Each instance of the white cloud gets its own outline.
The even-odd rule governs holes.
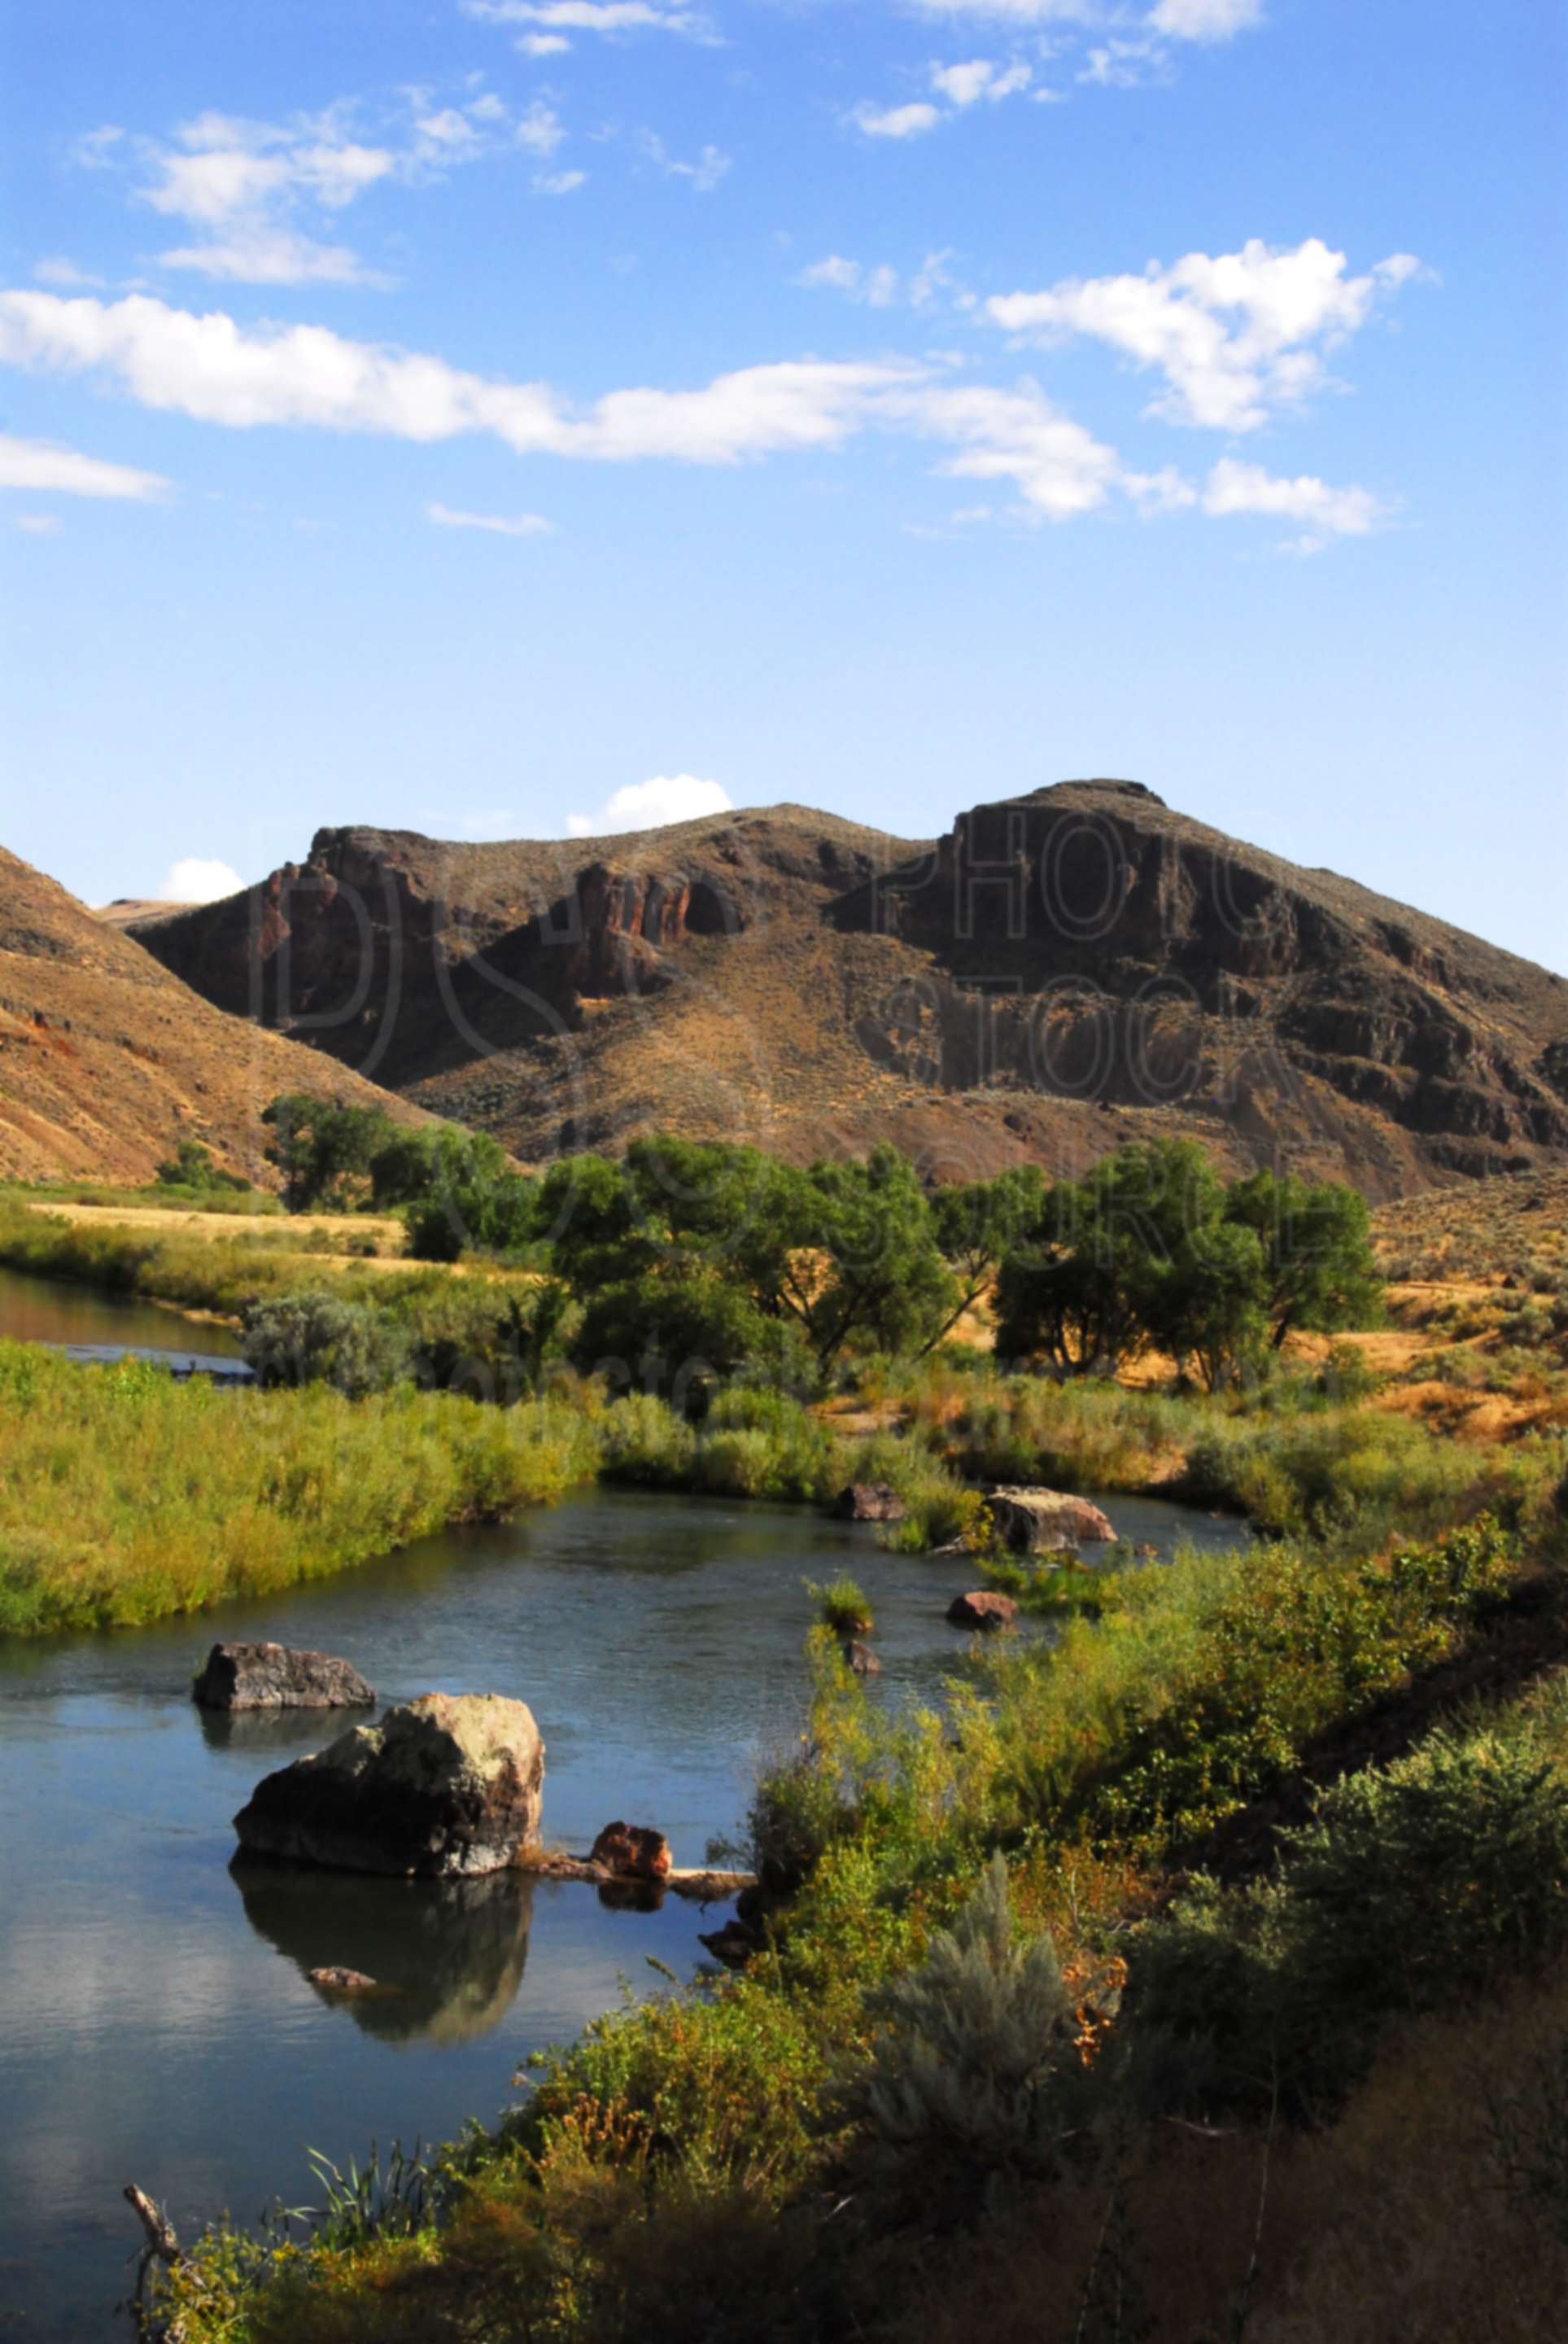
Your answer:
[[[515,45],[522,55],[536,58],[570,52],[571,43],[560,35],[535,34],[521,36]]]
[[[732,800],[719,783],[684,773],[659,777],[618,790],[596,814],[568,814],[566,826],[569,837],[584,838],[650,829],[733,811]]]
[[[543,101],[536,101],[517,123],[515,134],[518,142],[531,153],[545,158],[553,155],[563,142],[567,134],[555,110]]]
[[[1030,66],[1020,62],[1005,68],[990,59],[978,59],[946,66],[933,65],[930,70],[931,86],[958,108],[965,108],[983,99],[992,103],[1027,89],[1032,77]]]
[[[13,528],[25,534],[40,537],[58,534],[61,525],[58,516],[51,513],[29,513],[15,516]]]
[[[321,112],[275,124],[208,111],[177,126],[169,139],[93,136],[72,150],[80,164],[129,174],[136,198],[162,217],[183,220],[196,237],[156,256],[160,265],[228,281],[285,285],[320,283],[384,287],[395,281],[364,264],[344,243],[313,233],[382,183],[424,184],[508,146],[508,106],[496,94],[480,89],[459,104],[437,106],[429,91],[413,88],[378,107],[381,136],[373,143],[356,134],[361,104],[341,100]]]
[[[62,289],[100,289],[106,282],[102,278],[85,271],[66,257],[50,255],[35,263],[33,273],[37,282]]]
[[[1330,537],[1367,535],[1388,518],[1385,505],[1369,490],[1356,486],[1335,488],[1312,475],[1288,479],[1271,477],[1261,466],[1225,458],[1213,465],[1202,492],[1202,511],[1212,517],[1252,515],[1286,519],[1305,524],[1307,534],[1288,549],[1296,551],[1317,551]]]
[[[387,288],[396,280],[366,266],[349,248],[322,244],[286,228],[256,225],[232,237],[165,250],[157,257],[162,267],[201,274],[217,281],[286,286],[314,283],[353,285]]]
[[[558,33],[581,31],[608,36],[646,31],[662,31],[705,42],[714,37],[706,19],[698,11],[649,5],[649,0],[462,0],[463,14],[477,21],[498,25],[532,25]],[[536,36],[526,35],[521,46]]]
[[[369,433],[427,443],[487,433],[519,453],[601,463],[658,460],[697,465],[730,465],[783,451],[835,450],[869,430],[939,443],[939,474],[1014,484],[1025,517],[1062,520],[1095,510],[1119,493],[1147,512],[1201,507],[1211,517],[1251,513],[1299,520],[1319,539],[1363,533],[1382,517],[1377,500],[1361,488],[1336,490],[1312,477],[1274,480],[1259,467],[1226,460],[1213,467],[1201,496],[1174,470],[1138,472],[1027,379],[1010,389],[952,382],[942,360],[785,361],[737,369],[692,390],[625,388],[576,409],[546,383],[511,383],[457,370],[437,357],[347,340],[320,327],[244,328],[222,312],[197,317],[142,295],[114,302],[17,290],[0,293],[0,362],[51,372],[106,374],[143,405],[228,428],[297,427]],[[85,494],[146,495],[166,484],[38,443],[6,441],[17,487],[63,486],[69,472]],[[537,535],[538,522],[430,510],[435,524]],[[831,278],[852,267],[833,257]]]
[[[1095,0],[913,0],[920,12],[930,16],[988,20],[1016,25],[1038,25],[1050,22],[1072,22],[1091,19],[1096,12]]]
[[[536,537],[554,532],[555,524],[540,515],[527,513],[511,517],[474,514],[450,509],[437,502],[429,502],[426,508],[427,520],[434,526],[450,529],[475,530],[518,539]]]
[[[536,192],[551,196],[563,196],[574,192],[587,182],[588,174],[580,169],[566,169],[560,171],[539,173],[534,177],[533,186]]]
[[[691,392],[638,388],[611,392],[583,414],[574,414],[547,384],[497,381],[455,369],[437,357],[350,340],[317,326],[244,328],[223,311],[196,315],[140,294],[113,303],[15,289],[0,294],[0,361],[48,373],[105,373],[143,406],[232,428],[280,425],[373,433],[429,443],[468,433],[492,433],[516,450],[612,462],[653,457],[720,465],[780,450],[836,447],[862,424],[876,396],[921,372],[909,363],[789,361],[739,369]]]
[[[1263,17],[1261,0],[1160,0],[1147,21],[1154,30],[1173,38],[1201,43],[1221,43],[1261,24]]]
[[[933,129],[941,118],[938,108],[924,101],[880,109],[868,100],[852,108],[847,119],[869,137],[901,140],[922,136]]]
[[[101,500],[150,501],[167,494],[171,484],[160,475],[96,459],[55,443],[0,436],[0,490],[63,493]]]
[[[794,282],[806,289],[829,289],[839,291],[850,300],[878,308],[890,307],[899,295],[899,278],[888,264],[870,268],[836,254],[802,270]]]
[[[155,892],[154,901],[186,904],[205,904],[240,892],[245,883],[232,868],[220,860],[188,857],[176,860]]]
[[[1233,431],[1257,429],[1274,408],[1298,403],[1325,381],[1322,355],[1363,325],[1380,291],[1399,286],[1418,266],[1408,254],[1393,256],[1364,277],[1346,277],[1346,258],[1315,237],[1283,251],[1252,238],[1240,252],[1217,256],[1191,253],[1167,269],[1151,261],[1142,275],[1063,280],[1043,292],[995,297],[985,307],[993,322],[1025,338],[1050,346],[1081,336],[1097,338],[1127,356],[1138,369],[1158,369],[1168,385],[1150,410],[1168,420]]]
[[[646,130],[639,134],[636,142],[639,151],[666,176],[686,179],[697,193],[709,193],[731,169],[731,158],[711,145],[705,146],[697,162],[688,163],[670,157],[658,134]]]
[[[1030,516],[1060,521],[1101,507],[1118,483],[1119,463],[1114,450],[1097,440],[1087,429],[1058,411],[1034,384],[1026,381],[1010,391],[980,386],[918,389],[890,402],[918,435],[954,443],[957,450],[939,463],[938,471],[949,476],[981,480],[1011,480]]]

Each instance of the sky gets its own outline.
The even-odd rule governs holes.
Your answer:
[[[1567,968],[1563,184],[1553,157],[1565,89],[1561,14],[1523,0],[6,0],[0,48],[6,136],[0,172],[0,838],[85,898],[217,893],[304,854],[317,827],[361,822],[452,837],[575,835],[789,800],[920,838],[970,805],[1079,774],[1138,778],[1184,812],[1304,864],[1331,867],[1560,969]]]

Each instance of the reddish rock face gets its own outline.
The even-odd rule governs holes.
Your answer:
[[[617,1821],[603,1828],[594,1842],[589,1861],[602,1865],[621,1877],[653,1882],[664,1881],[670,1870],[670,1854],[667,1840],[655,1830]]]
[[[993,1632],[1012,1627],[1018,1608],[1013,1599],[999,1592],[982,1590],[958,1596],[950,1606],[946,1616],[951,1624],[973,1631]]]

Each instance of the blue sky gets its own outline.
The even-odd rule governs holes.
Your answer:
[[[1009,0],[790,6],[718,0],[9,0],[2,65],[10,108],[0,200],[0,535],[6,571],[4,839],[89,900],[158,891],[174,864],[215,863],[248,879],[304,851],[317,825],[361,820],[452,835],[555,835],[707,804],[799,801],[919,836],[970,803],[1077,773],[1136,776],[1183,810],[1311,864],[1324,864],[1564,967],[1563,200],[1549,153],[1564,89],[1557,11],[1438,0]]]

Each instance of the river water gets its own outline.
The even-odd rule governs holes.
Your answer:
[[[308,2203],[307,2145],[342,2163],[377,2139],[432,2142],[499,2112],[528,2052],[573,2036],[621,1992],[656,1989],[649,1956],[687,1976],[707,1961],[697,1936],[723,1919],[670,1897],[658,1913],[612,1911],[588,1886],[498,1878],[443,1887],[272,1867],[234,1868],[231,1818],[263,1773],[313,1748],[350,1721],[297,1713],[252,1720],[209,1718],[189,1701],[190,1678],[214,1638],[267,1638],[333,1652],[360,1667],[387,1703],[429,1690],[499,1692],[529,1702],[547,1743],[546,1837],[578,1851],[614,1816],[658,1825],[681,1864],[701,1861],[709,1837],[739,1830],[759,1757],[787,1743],[802,1724],[801,1646],[813,1610],[801,1581],[851,1567],[874,1606],[882,1701],[935,1692],[967,1649],[942,1614],[966,1574],[952,1560],[887,1556],[868,1531],[798,1510],[600,1491],[501,1528],[449,1533],[313,1587],[139,1631],[0,1646],[0,2338],[39,2343],[107,2337],[139,2235],[119,2193],[132,2180],[166,2202],[182,2236],[224,2208],[248,2222],[274,2192]],[[1118,1531],[1131,1541],[1232,1542],[1243,1531],[1150,1500],[1108,1500]],[[335,2006],[308,1984],[308,1969],[341,1963],[399,1990]]]
[[[195,1318],[131,1296],[120,1297],[84,1284],[35,1277],[0,1266],[0,1338],[66,1349],[78,1355],[108,1359],[130,1352],[167,1358],[170,1365],[186,1369],[206,1359],[226,1364],[238,1362],[242,1348],[237,1335],[226,1325]]]

